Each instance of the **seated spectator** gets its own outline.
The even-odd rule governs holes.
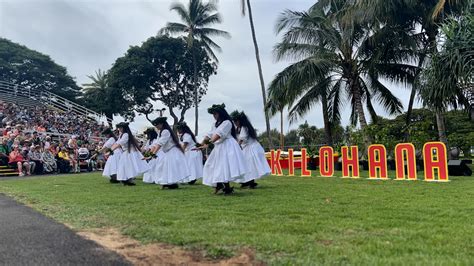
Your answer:
[[[57,165],[55,157],[55,152],[54,154],[55,147],[52,146],[50,149],[45,149],[43,153],[42,154],[42,160],[45,174],[46,173],[53,173],[57,172]]]
[[[44,166],[43,165],[42,154],[40,145],[36,145],[32,151],[30,151],[29,156],[30,160],[34,162],[36,167],[32,168],[32,172],[35,172],[33,173],[39,175],[43,174],[43,170]]]
[[[73,167],[73,163],[70,158],[67,149],[64,147],[58,152],[57,157],[57,162],[60,174],[61,173],[69,173],[71,170],[72,165]]]
[[[30,164],[25,160],[20,151],[18,146],[13,146],[13,150],[10,152],[9,157],[9,165],[12,167],[17,167],[19,175],[20,176],[24,176],[25,174],[23,170],[27,171],[26,172],[26,175],[31,175],[30,170]]]
[[[7,165],[9,161],[9,157],[8,156],[10,152],[10,147],[8,146],[8,142],[6,138],[3,138],[0,145],[0,165],[4,165],[3,166]]]
[[[27,162],[30,166],[30,173],[34,173],[35,172],[36,164],[35,162],[31,160],[29,154],[33,149],[27,145],[28,146],[24,146],[22,150],[22,155],[26,163]]]

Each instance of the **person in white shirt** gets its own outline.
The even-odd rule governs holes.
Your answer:
[[[177,129],[180,136],[180,143],[183,150],[185,151],[186,161],[190,170],[190,177],[184,181],[191,185],[196,183],[195,182],[203,177],[203,155],[201,150],[195,149],[197,142],[195,136],[189,127],[185,122],[177,123]]]
[[[158,143],[158,135],[155,129],[156,128],[147,128],[144,133],[147,137],[147,140],[142,148],[142,153],[147,153],[151,152],[152,147]],[[150,167],[150,170],[145,173],[144,174],[143,178],[143,182],[149,184],[155,184],[154,179],[152,174],[154,170],[157,165],[158,161],[162,155],[162,152],[157,153],[159,154],[155,154],[156,157],[151,158],[147,160],[148,163]]]
[[[153,124],[159,132],[158,137],[158,142],[151,148],[151,152],[156,153],[163,151],[162,157],[158,161],[157,165],[153,171],[152,174],[155,179],[155,183],[161,185],[164,190],[164,188],[175,189],[179,187],[178,184],[190,176],[190,172],[186,162],[186,158],[183,151],[180,146],[178,138],[166,121],[167,117],[160,117],[152,121]]]
[[[248,187],[253,189],[258,185],[254,180],[270,175],[271,171],[265,156],[265,152],[263,148],[257,140],[257,135],[253,126],[244,112],[235,111],[230,114],[236,126],[238,137],[238,141],[243,151],[243,153],[247,161],[248,170],[249,170],[241,184],[241,188],[245,188]]]
[[[122,151],[121,149],[117,149],[111,153],[112,147],[117,140],[117,138],[111,129],[107,128],[101,133],[107,137],[107,141],[103,145],[100,151],[101,153],[108,154],[108,156],[102,175],[110,179],[110,183],[121,183],[117,179],[117,174],[118,166],[120,158]]]
[[[121,183],[127,186],[135,186],[134,179],[139,176],[143,174],[149,170],[149,165],[142,159],[144,158],[140,150],[138,143],[132,133],[129,127],[129,124],[122,122],[116,126],[120,133],[119,139],[116,142],[112,147],[112,151],[114,152],[121,149],[122,151],[119,162],[117,172],[117,180],[123,182]]]
[[[203,173],[203,184],[214,187],[216,195],[221,189],[227,195],[233,193],[234,189],[230,186],[230,182],[240,182],[244,179],[245,175],[248,171],[247,167],[247,163],[240,147],[236,140],[236,130],[232,121],[229,115],[225,109],[225,104],[214,105],[207,110],[213,116],[216,121],[212,129],[207,135],[199,148],[202,149],[210,148],[210,146],[215,145],[204,166]]]

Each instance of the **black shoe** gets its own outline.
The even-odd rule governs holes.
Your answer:
[[[251,189],[255,189],[258,185],[258,183],[253,182],[253,183],[249,185],[250,190]]]
[[[217,185],[216,185],[214,194],[218,194],[219,191],[223,189],[224,189],[224,185],[221,183],[217,183]]]
[[[170,189],[178,189],[179,187],[179,185],[177,184],[172,184],[167,187]]]
[[[198,180],[194,180],[187,183],[190,185],[194,185],[197,181]]]
[[[121,183],[125,186],[135,186],[136,184],[130,179],[130,180],[124,181]]]
[[[250,183],[248,182],[244,182],[246,183],[241,183],[240,189],[241,187],[241,189],[249,187]]]
[[[109,182],[111,182],[109,183],[116,184],[121,182],[114,179],[110,179]]]
[[[224,195],[229,195],[233,193],[234,192],[234,188],[232,187],[227,187],[222,191],[224,191]]]

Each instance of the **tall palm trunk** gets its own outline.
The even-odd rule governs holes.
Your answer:
[[[266,128],[267,136],[270,150],[271,149],[273,149],[273,145],[270,132],[271,128],[269,115],[265,108],[265,107],[267,103],[266,95],[265,84],[263,76],[263,72],[261,64],[259,51],[255,30],[253,19],[252,11],[251,7],[250,0],[247,0],[247,5],[249,17],[250,24],[252,35],[255,51],[259,74],[261,88],[262,92],[263,108],[265,116]]]
[[[444,119],[444,115],[443,111],[436,111],[436,119],[438,132],[439,140],[447,145],[448,143],[446,133],[445,123]]]
[[[326,95],[322,95],[322,99],[321,101],[322,103],[324,127],[326,140],[328,146],[333,146],[332,130],[331,125],[329,118],[328,109],[328,104]]]
[[[281,109],[280,112],[280,149],[284,150],[284,118],[283,109]]]
[[[353,81],[351,85],[353,93],[353,97],[355,110],[358,116],[360,125],[364,139],[365,146],[363,152],[364,156],[367,152],[368,148],[372,141],[370,136],[368,135],[367,130],[367,126],[368,126],[367,122],[363,108],[361,96],[361,93],[359,85],[357,81]]]
[[[199,89],[197,81],[198,79],[197,74],[198,76],[197,69],[197,61],[194,47],[194,45],[192,49],[193,63],[194,72],[193,74],[194,92],[195,115],[195,135],[198,136],[198,124],[199,124],[198,120],[199,116],[198,111],[199,110],[198,105],[198,91]]]

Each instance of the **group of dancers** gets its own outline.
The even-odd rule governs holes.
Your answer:
[[[212,129],[205,137],[203,141],[199,143],[190,128],[184,123],[179,123],[176,128],[180,137],[175,133],[168,123],[166,117],[159,117],[152,121],[154,128],[150,128],[145,131],[147,138],[145,145],[141,149],[130,129],[128,123],[120,123],[116,125],[120,136],[116,137],[111,129],[107,129],[103,133],[108,139],[105,143],[102,151],[109,154],[104,170],[103,175],[109,178],[111,183],[121,183],[128,186],[135,186],[134,179],[143,174],[143,183],[160,185],[164,188],[175,189],[181,184],[195,184],[198,179],[202,179],[203,184],[214,188],[215,195],[221,191],[225,194],[232,194],[234,190],[229,183],[233,182],[240,183],[242,187],[255,188],[258,184],[254,181],[270,174],[271,170],[266,160],[264,150],[257,140],[256,132],[245,113],[236,111],[229,115],[224,104],[219,105],[215,104],[208,109],[208,113],[213,115],[215,122]],[[204,164],[203,162],[203,151],[208,148],[213,149]]]

